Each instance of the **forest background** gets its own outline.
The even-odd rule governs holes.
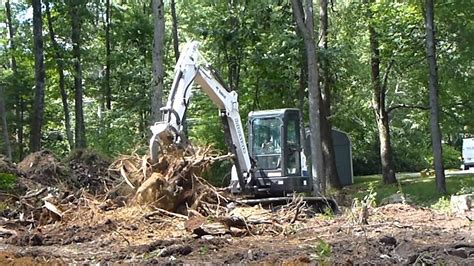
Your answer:
[[[145,153],[150,133],[148,127],[152,123],[151,102],[154,92],[153,65],[154,19],[159,13],[153,11],[151,1],[130,0],[44,1],[2,1],[0,13],[0,91],[4,109],[3,137],[0,141],[2,152],[18,162],[37,147],[49,149],[63,157],[72,149],[88,147],[112,156],[134,152]],[[333,127],[348,133],[352,142],[354,175],[381,173],[378,130],[373,108],[373,88],[371,78],[371,27],[377,35],[381,76],[385,92],[384,98],[389,124],[394,167],[397,172],[410,172],[433,167],[429,118],[428,73],[425,44],[424,4],[420,1],[329,1],[328,45],[318,47],[318,57],[329,62],[326,71],[331,91],[331,114],[329,118]],[[164,28],[163,63],[164,67],[163,94],[164,100],[171,85],[178,47],[191,39],[201,42],[201,51],[220,73],[231,89],[238,90],[241,116],[245,121],[248,111],[294,107],[303,108],[306,125],[308,121],[306,57],[304,43],[297,28],[290,1],[225,1],[199,0],[173,1],[158,1],[165,24]],[[440,125],[443,143],[443,159],[445,168],[459,168],[462,138],[474,135],[474,78],[474,20],[474,5],[468,0],[452,1],[438,1],[435,5],[436,38],[439,82]],[[227,151],[216,108],[200,90],[196,90],[187,116],[190,133],[194,143],[210,145],[223,152]],[[36,94],[35,71],[44,77],[44,103],[35,101]],[[39,51],[34,44],[41,37],[44,56],[43,74],[35,65],[35,53]],[[215,182],[219,183],[230,168],[230,162],[223,162],[214,170]],[[34,10],[40,10],[42,28],[34,30]],[[34,125],[43,109],[44,113],[41,125]],[[34,135],[39,134],[40,143],[34,143]],[[319,23],[318,13],[315,9],[315,24]],[[41,7],[33,9],[36,2]]]

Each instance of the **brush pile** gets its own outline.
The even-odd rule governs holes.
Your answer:
[[[213,163],[232,158],[230,154],[220,155],[208,147],[201,147],[192,151],[170,150],[163,154],[157,162],[152,164],[147,156],[132,155],[120,157],[112,163],[102,156],[91,151],[77,150],[61,162],[51,151],[42,151],[29,155],[17,167],[9,166],[9,171],[18,176],[18,182],[26,189],[15,194],[9,205],[0,215],[3,219],[0,223],[0,238],[9,238],[9,243],[20,245],[40,245],[57,238],[56,242],[65,237],[73,242],[79,231],[84,232],[88,239],[94,237],[97,224],[110,224],[110,221],[121,221],[124,225],[135,224],[136,229],[120,229],[128,235],[128,230],[156,231],[156,224],[175,226],[180,225],[181,234],[184,230],[194,237],[225,235],[239,236],[265,234],[284,234],[293,229],[295,224],[303,222],[313,214],[301,198],[295,198],[286,205],[273,209],[264,208],[260,206],[239,206],[226,189],[213,187],[201,176]],[[64,229],[76,228],[72,236],[63,236]],[[144,234],[137,231],[129,234],[139,237]]]

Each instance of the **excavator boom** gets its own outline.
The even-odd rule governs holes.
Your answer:
[[[229,91],[212,67],[203,57],[198,50],[199,44],[196,42],[189,42],[184,48],[176,65],[174,73],[174,78],[166,105],[161,109],[163,113],[163,120],[151,126],[152,136],[150,140],[150,151],[152,163],[157,160],[160,152],[160,143],[167,145],[173,143],[179,145],[186,145],[187,139],[183,132],[183,127],[185,115],[189,104],[192,93],[193,83],[196,82],[199,86],[219,109],[219,114],[222,119],[226,133],[229,146],[231,150],[235,155],[235,163],[239,177],[239,181],[240,187],[244,188],[251,175],[252,166],[238,108],[237,92],[233,91]]]

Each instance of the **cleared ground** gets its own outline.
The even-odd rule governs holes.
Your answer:
[[[111,176],[109,164],[96,156],[79,154],[66,164],[57,162],[51,154],[40,154],[23,164],[30,177],[21,179],[27,188],[24,192],[13,195],[2,194],[3,204],[11,204],[1,212],[0,229],[0,264],[26,265],[30,264],[103,263],[107,262],[140,264],[153,263],[204,263],[227,264],[239,263],[292,265],[297,264],[328,263],[359,264],[363,263],[380,264],[420,263],[433,264],[474,264],[474,214],[472,210],[462,214],[454,214],[449,211],[449,198],[435,193],[433,177],[414,175],[400,175],[400,184],[388,186],[380,184],[380,176],[358,177],[355,185],[345,188],[337,197],[342,211],[338,214],[314,214],[296,199],[283,207],[270,210],[258,206],[232,208],[212,201],[226,199],[213,188],[202,183],[200,192],[203,197],[192,197],[192,202],[198,202],[200,207],[193,209],[188,204],[186,216],[177,212],[164,212],[146,204],[138,204],[132,200],[136,195],[133,190],[129,200],[112,189],[123,183],[124,176],[128,176],[130,182],[136,185],[132,174],[136,172],[139,179],[147,175],[140,169],[141,161],[119,160],[121,172]],[[447,180],[449,192],[453,194],[467,192],[474,188],[474,175],[449,175]],[[384,197],[398,191],[413,199],[413,205],[395,203],[379,206]],[[183,166],[183,161],[170,162],[174,168],[167,164],[166,169],[177,169],[168,175],[172,178],[187,171],[189,177],[196,173]],[[44,207],[45,202],[54,203],[60,216],[56,215],[53,207]],[[201,179],[190,179],[194,187]],[[207,157],[196,157],[200,163]],[[107,191],[108,199],[100,195]],[[43,199],[48,194],[52,195],[48,200]],[[201,201],[205,195],[209,201]],[[14,175],[16,170],[9,166]],[[94,188],[86,191],[84,187]]]

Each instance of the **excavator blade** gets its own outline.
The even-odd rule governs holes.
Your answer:
[[[152,134],[149,145],[151,162],[153,163],[157,162],[160,155],[163,150],[163,145],[170,145],[173,141],[175,139],[175,135],[173,130],[165,123],[161,123],[159,122],[154,125],[150,127]]]

